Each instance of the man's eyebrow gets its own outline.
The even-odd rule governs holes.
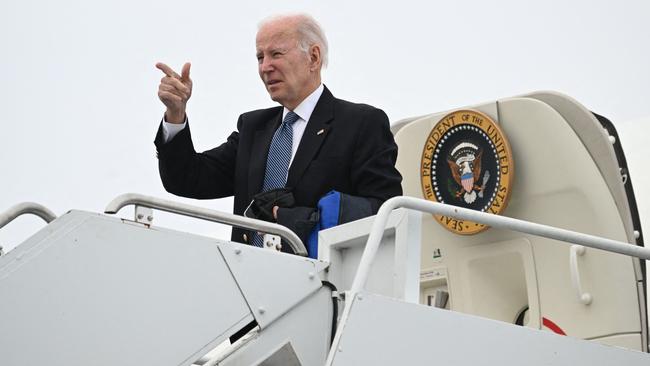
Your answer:
[[[267,51],[270,53],[278,52],[285,53],[289,50],[288,49],[284,47],[274,47],[276,48],[266,49],[258,49],[256,52],[256,56],[260,56],[264,54],[264,52],[268,52]]]
[[[275,47],[277,48],[273,48],[268,51],[272,53],[275,52],[286,52],[287,50],[287,48],[281,47]]]

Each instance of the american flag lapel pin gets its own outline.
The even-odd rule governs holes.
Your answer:
[[[325,129],[322,129],[318,131],[317,134],[318,135],[320,135],[324,133],[325,131]]]

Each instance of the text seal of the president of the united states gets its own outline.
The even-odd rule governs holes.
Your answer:
[[[514,166],[510,146],[505,136],[497,124],[485,114],[472,110],[459,110],[446,115],[433,127],[427,139],[423,150],[420,169],[421,182],[424,196],[429,200],[495,214],[501,213],[505,208],[509,199],[514,172]],[[434,214],[437,221],[453,232],[466,235],[478,233],[488,228],[486,225]]]

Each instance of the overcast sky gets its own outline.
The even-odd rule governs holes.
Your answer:
[[[179,70],[184,61],[191,61],[194,90],[188,108],[196,149],[205,150],[221,142],[234,129],[238,115],[248,110],[273,106],[257,75],[254,42],[258,20],[272,14],[290,11],[308,11],[322,23],[330,40],[330,65],[323,78],[336,97],[383,107],[393,122],[405,118],[498,99],[542,89],[555,90],[570,95],[589,108],[611,119],[618,127],[627,154],[642,212],[649,216],[650,198],[645,192],[650,183],[647,172],[648,137],[650,82],[650,2],[646,1],[421,1],[325,1],[203,2],[141,1],[5,0],[0,3],[0,103],[3,119],[0,135],[0,212],[21,201],[39,201],[59,215],[71,209],[102,212],[109,200],[124,192],[137,192],[231,212],[231,199],[200,202],[175,198],[163,190],[158,177],[153,137],[164,108],[155,95],[161,74],[153,65],[160,60]],[[24,216],[0,231],[0,243],[7,251],[44,225],[37,219]],[[230,228],[157,214],[155,224],[227,238]]]

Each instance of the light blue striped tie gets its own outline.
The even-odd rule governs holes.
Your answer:
[[[290,110],[285,117],[280,127],[276,131],[272,139],[268,154],[263,186],[262,191],[266,191],[284,187],[286,183],[291,156],[293,140],[293,130],[292,126],[300,117]],[[254,233],[252,240],[254,246],[263,247],[263,240],[261,236]]]

